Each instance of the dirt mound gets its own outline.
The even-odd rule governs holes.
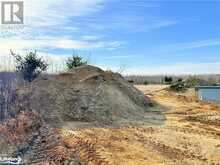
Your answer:
[[[90,66],[83,66],[74,69],[68,72],[47,78],[39,78],[31,84],[23,88],[16,90],[11,100],[11,108],[10,112],[12,116],[23,111],[35,111],[40,113],[45,121],[47,121],[52,124],[59,124],[68,121],[76,121],[95,122],[105,124],[109,124],[115,121],[124,120],[139,120],[143,118],[145,112],[148,111],[148,107],[152,104],[148,98],[126,81],[125,81],[121,75],[110,72],[106,72],[96,67]]]

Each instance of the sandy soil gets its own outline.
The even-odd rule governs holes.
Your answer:
[[[151,94],[157,92],[159,92],[164,89],[170,86],[168,85],[163,85],[157,84],[155,85],[136,85],[135,87],[141,91],[145,94]]]
[[[131,125],[112,128],[96,128],[98,127],[88,128],[88,127],[69,130],[64,128],[61,132],[67,146],[74,148],[77,148],[78,153],[85,164],[92,165],[106,164],[113,165],[132,165],[173,164],[190,165],[205,164],[220,164],[220,104],[199,102],[195,98],[192,90],[184,94],[178,94],[165,91],[167,90],[162,90],[166,86],[136,86],[141,90],[148,95],[159,104],[169,109],[164,113],[166,120],[162,125],[141,125],[131,126]]]

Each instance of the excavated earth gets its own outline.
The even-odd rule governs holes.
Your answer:
[[[62,164],[85,165],[156,165],[160,164],[171,165],[215,165],[220,164],[220,103],[204,102],[198,101],[193,90],[189,90],[184,93],[177,93],[167,90],[167,86],[155,85],[149,85],[145,86],[135,86],[146,95],[147,103],[151,99],[158,103],[152,108],[148,107],[146,113],[141,113],[156,121],[163,119],[156,116],[162,113],[167,118],[161,123],[151,122],[151,125],[147,122],[138,123],[134,122],[133,117],[130,118],[132,122],[119,125],[113,125],[114,121],[108,123],[108,126],[95,126],[88,122],[78,121],[74,126],[72,122],[63,122],[62,128],[53,126],[46,121],[39,112],[27,112],[21,109],[19,115],[14,114],[15,118],[13,116],[0,126],[0,145],[1,153],[6,153],[13,156],[20,156],[25,164],[42,165],[53,164],[58,165]],[[165,106],[168,111],[163,111]],[[102,119],[97,122],[102,124]],[[145,122],[151,120],[141,120]]]
[[[16,90],[11,100],[11,108],[10,112],[11,116],[15,116],[23,111],[31,111],[40,113],[43,119],[53,125],[59,126],[68,121],[92,122],[97,123],[100,125],[108,125],[114,122],[138,121],[147,120],[145,113],[149,111],[149,107],[154,104],[143,94],[126,81],[125,81],[121,75],[110,72],[106,72],[98,68],[91,66],[82,66],[71,70],[71,71],[47,78],[40,78],[29,85],[23,88]]]
[[[132,85],[125,81],[121,75],[110,72],[106,72],[98,68],[91,66],[83,66],[74,69],[68,72],[53,76],[41,77],[30,84],[23,87],[19,88],[12,93],[10,100],[10,106],[9,117],[4,123],[0,125],[0,154],[6,154],[12,157],[22,157],[22,164],[46,165],[49,164],[61,165],[59,164],[76,165],[86,164],[103,165],[110,164],[110,161],[103,157],[101,152],[97,149],[93,142],[83,138],[78,134],[75,134],[73,130],[96,127],[97,128],[114,128],[132,124],[136,125],[142,123],[153,124],[160,124],[164,121],[164,117],[158,109],[154,110],[157,105],[146,96]]]

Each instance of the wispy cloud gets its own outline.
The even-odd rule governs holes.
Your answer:
[[[125,74],[130,75],[174,75],[201,74],[220,74],[220,62],[215,62],[211,63],[184,63],[165,65],[156,66],[140,67],[130,68],[126,68],[125,73]]]
[[[106,17],[102,14],[97,18],[89,19],[91,15],[100,11],[105,7],[107,0],[55,0],[51,1],[39,0],[24,0],[25,8],[25,26],[22,30],[12,29],[11,32],[3,29],[0,35],[0,42],[6,46],[0,46],[1,50],[5,52],[9,49],[33,49],[50,48],[71,49],[76,48],[80,49],[95,48],[105,48],[110,50],[114,50],[120,47],[123,43],[123,41],[111,40],[107,37],[104,39],[101,37],[104,30],[110,31],[111,29],[123,31],[142,31],[156,29],[171,26],[177,23],[176,21],[172,21],[156,20],[150,23],[149,23],[139,14],[135,13],[130,13],[131,7],[146,8],[155,7],[153,3],[135,2],[130,3],[129,9],[125,10],[122,15],[118,14]],[[88,35],[89,31],[94,31],[94,35]],[[115,4],[120,2],[119,1],[112,0]],[[89,16],[88,19],[81,19],[86,17]],[[80,17],[80,20],[76,19]],[[84,22],[81,20],[87,20]]]
[[[210,39],[208,40],[200,40],[192,42],[185,43],[175,44],[174,43],[173,47],[180,50],[191,49],[201,48],[206,47],[215,46],[219,46],[220,44],[220,39]]]
[[[153,24],[152,23],[152,27],[151,25],[149,29],[156,29],[160,28],[167,27],[175,25],[179,23],[179,21],[173,20],[160,20],[162,21],[158,21]]]
[[[137,1],[135,2],[131,0],[126,1],[114,0],[53,0],[49,1],[41,0],[24,0],[25,8],[25,25],[23,29],[14,29],[7,31],[2,30],[0,36],[0,57],[7,57],[10,49],[12,49],[17,52],[24,52],[29,49],[35,49],[39,50],[38,54],[42,56],[46,56],[60,64],[58,61],[62,61],[69,56],[62,52],[66,52],[73,49],[98,49],[113,50],[120,48],[125,45],[130,41],[130,34],[138,32],[145,34],[141,40],[140,45],[144,43],[142,39],[146,36],[145,32],[150,32],[174,26],[182,22],[173,18],[168,18],[160,17],[159,15],[155,16],[148,14],[148,11],[159,7],[157,4],[146,1]],[[209,68],[208,70],[214,70],[213,66],[218,69],[217,64],[206,63],[206,64],[193,65],[195,64],[161,66],[144,68],[128,69],[128,73],[155,74],[163,72],[171,73],[178,72],[176,73],[192,72],[189,70],[185,70],[182,68],[186,67],[199,72],[204,68]],[[158,51],[162,51],[167,49],[172,50],[182,50],[200,48],[204,47],[220,45],[220,39],[214,40],[204,40],[186,43],[173,44],[169,45],[164,49]],[[122,54],[127,52],[126,51],[117,53],[120,55],[108,56],[103,57],[104,60],[112,60],[129,59],[133,57]],[[59,55],[49,51],[56,49],[61,50]]]
[[[103,0],[55,0],[51,1],[39,0],[25,0],[24,5],[25,3],[25,9],[26,23],[28,26],[35,27],[59,26],[61,26],[67,24],[70,20],[70,18],[81,16],[84,16],[93,12],[95,12],[101,9]]]
[[[91,49],[100,48],[111,49],[115,49],[121,46],[122,43],[119,41],[95,41],[97,42],[92,41],[74,40],[64,36],[63,37],[45,36],[41,36],[33,39],[28,39],[17,37],[11,37],[7,39],[3,38],[4,39],[0,39],[0,49],[2,53],[7,53],[11,49],[17,50],[34,49],[43,49],[47,48],[54,49]]]
[[[174,26],[180,23],[181,22],[173,19],[169,19],[153,18],[145,19],[141,16],[143,15],[134,15],[133,13],[131,14],[127,14],[114,16],[114,15],[109,18],[103,17],[105,18],[97,19],[96,22],[90,21],[90,20],[83,23],[84,26],[85,24],[85,27],[96,31],[101,31],[105,30],[110,31],[118,31],[120,30],[123,34],[123,32],[128,33],[145,32],[149,32],[153,30],[157,30],[162,28],[166,28]]]
[[[115,60],[120,59],[130,59],[135,57],[136,56],[124,55],[116,55],[118,56],[114,55],[112,56],[111,55],[103,57],[103,59],[108,59],[106,60],[115,59],[113,60],[117,59]]]
[[[136,29],[136,31],[143,32],[149,32],[153,30],[159,30],[159,29],[171,27],[176,25],[180,23],[179,21],[173,20],[153,20],[151,23],[142,25],[143,26],[138,26]]]
[[[92,35],[84,35],[80,38],[83,40],[88,41],[96,41],[102,38],[103,37]]]
[[[75,18],[81,17],[85,17],[86,15],[90,15],[97,12],[103,8],[103,4],[106,0],[55,0],[51,1],[37,0],[24,0],[25,16],[25,24],[23,29],[18,29],[14,28],[10,29],[1,29],[0,40],[0,48],[1,54],[5,54],[9,52],[10,49],[16,50],[35,49],[64,49],[97,49],[101,48],[106,49],[115,49],[121,46],[122,42],[120,41],[103,39],[97,35],[87,35],[86,32],[82,31],[79,25],[78,26],[79,22],[74,22]],[[78,31],[81,34],[77,34]]]
[[[199,53],[202,48],[207,48],[211,47],[220,46],[220,39],[207,39],[203,40],[198,40],[186,42],[170,43],[168,44],[158,45],[154,48],[152,48],[152,52],[161,55],[174,54],[178,52],[180,53],[185,51],[190,50],[188,51],[195,49],[199,51]],[[216,54],[215,52],[214,54]]]

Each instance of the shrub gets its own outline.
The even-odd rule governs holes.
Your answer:
[[[42,72],[47,70],[48,65],[44,60],[43,62],[42,58],[38,58],[37,55],[36,51],[32,52],[30,52],[24,57],[23,57],[18,54],[16,54],[11,51],[11,55],[15,57],[16,61],[16,71],[20,73],[26,81],[31,82],[41,74]]]
[[[83,60],[83,58],[77,55],[73,55],[73,56],[67,59],[66,64],[68,69],[70,69],[84,65],[88,64],[87,63],[87,61]]]
[[[164,81],[165,83],[170,84],[173,82],[173,78],[171,77],[169,77],[165,76]]]
[[[134,80],[128,80],[129,83],[133,84],[134,82]]]
[[[148,81],[144,81],[144,85],[148,85],[149,84]]]
[[[178,81],[174,83],[170,86],[170,90],[178,92],[183,92],[187,90],[187,86],[185,82],[180,79]]]
[[[185,83],[186,82],[187,87],[191,88],[195,88],[193,87],[201,85],[204,86],[213,85],[211,82],[200,78],[196,76],[190,76],[186,79]]]

